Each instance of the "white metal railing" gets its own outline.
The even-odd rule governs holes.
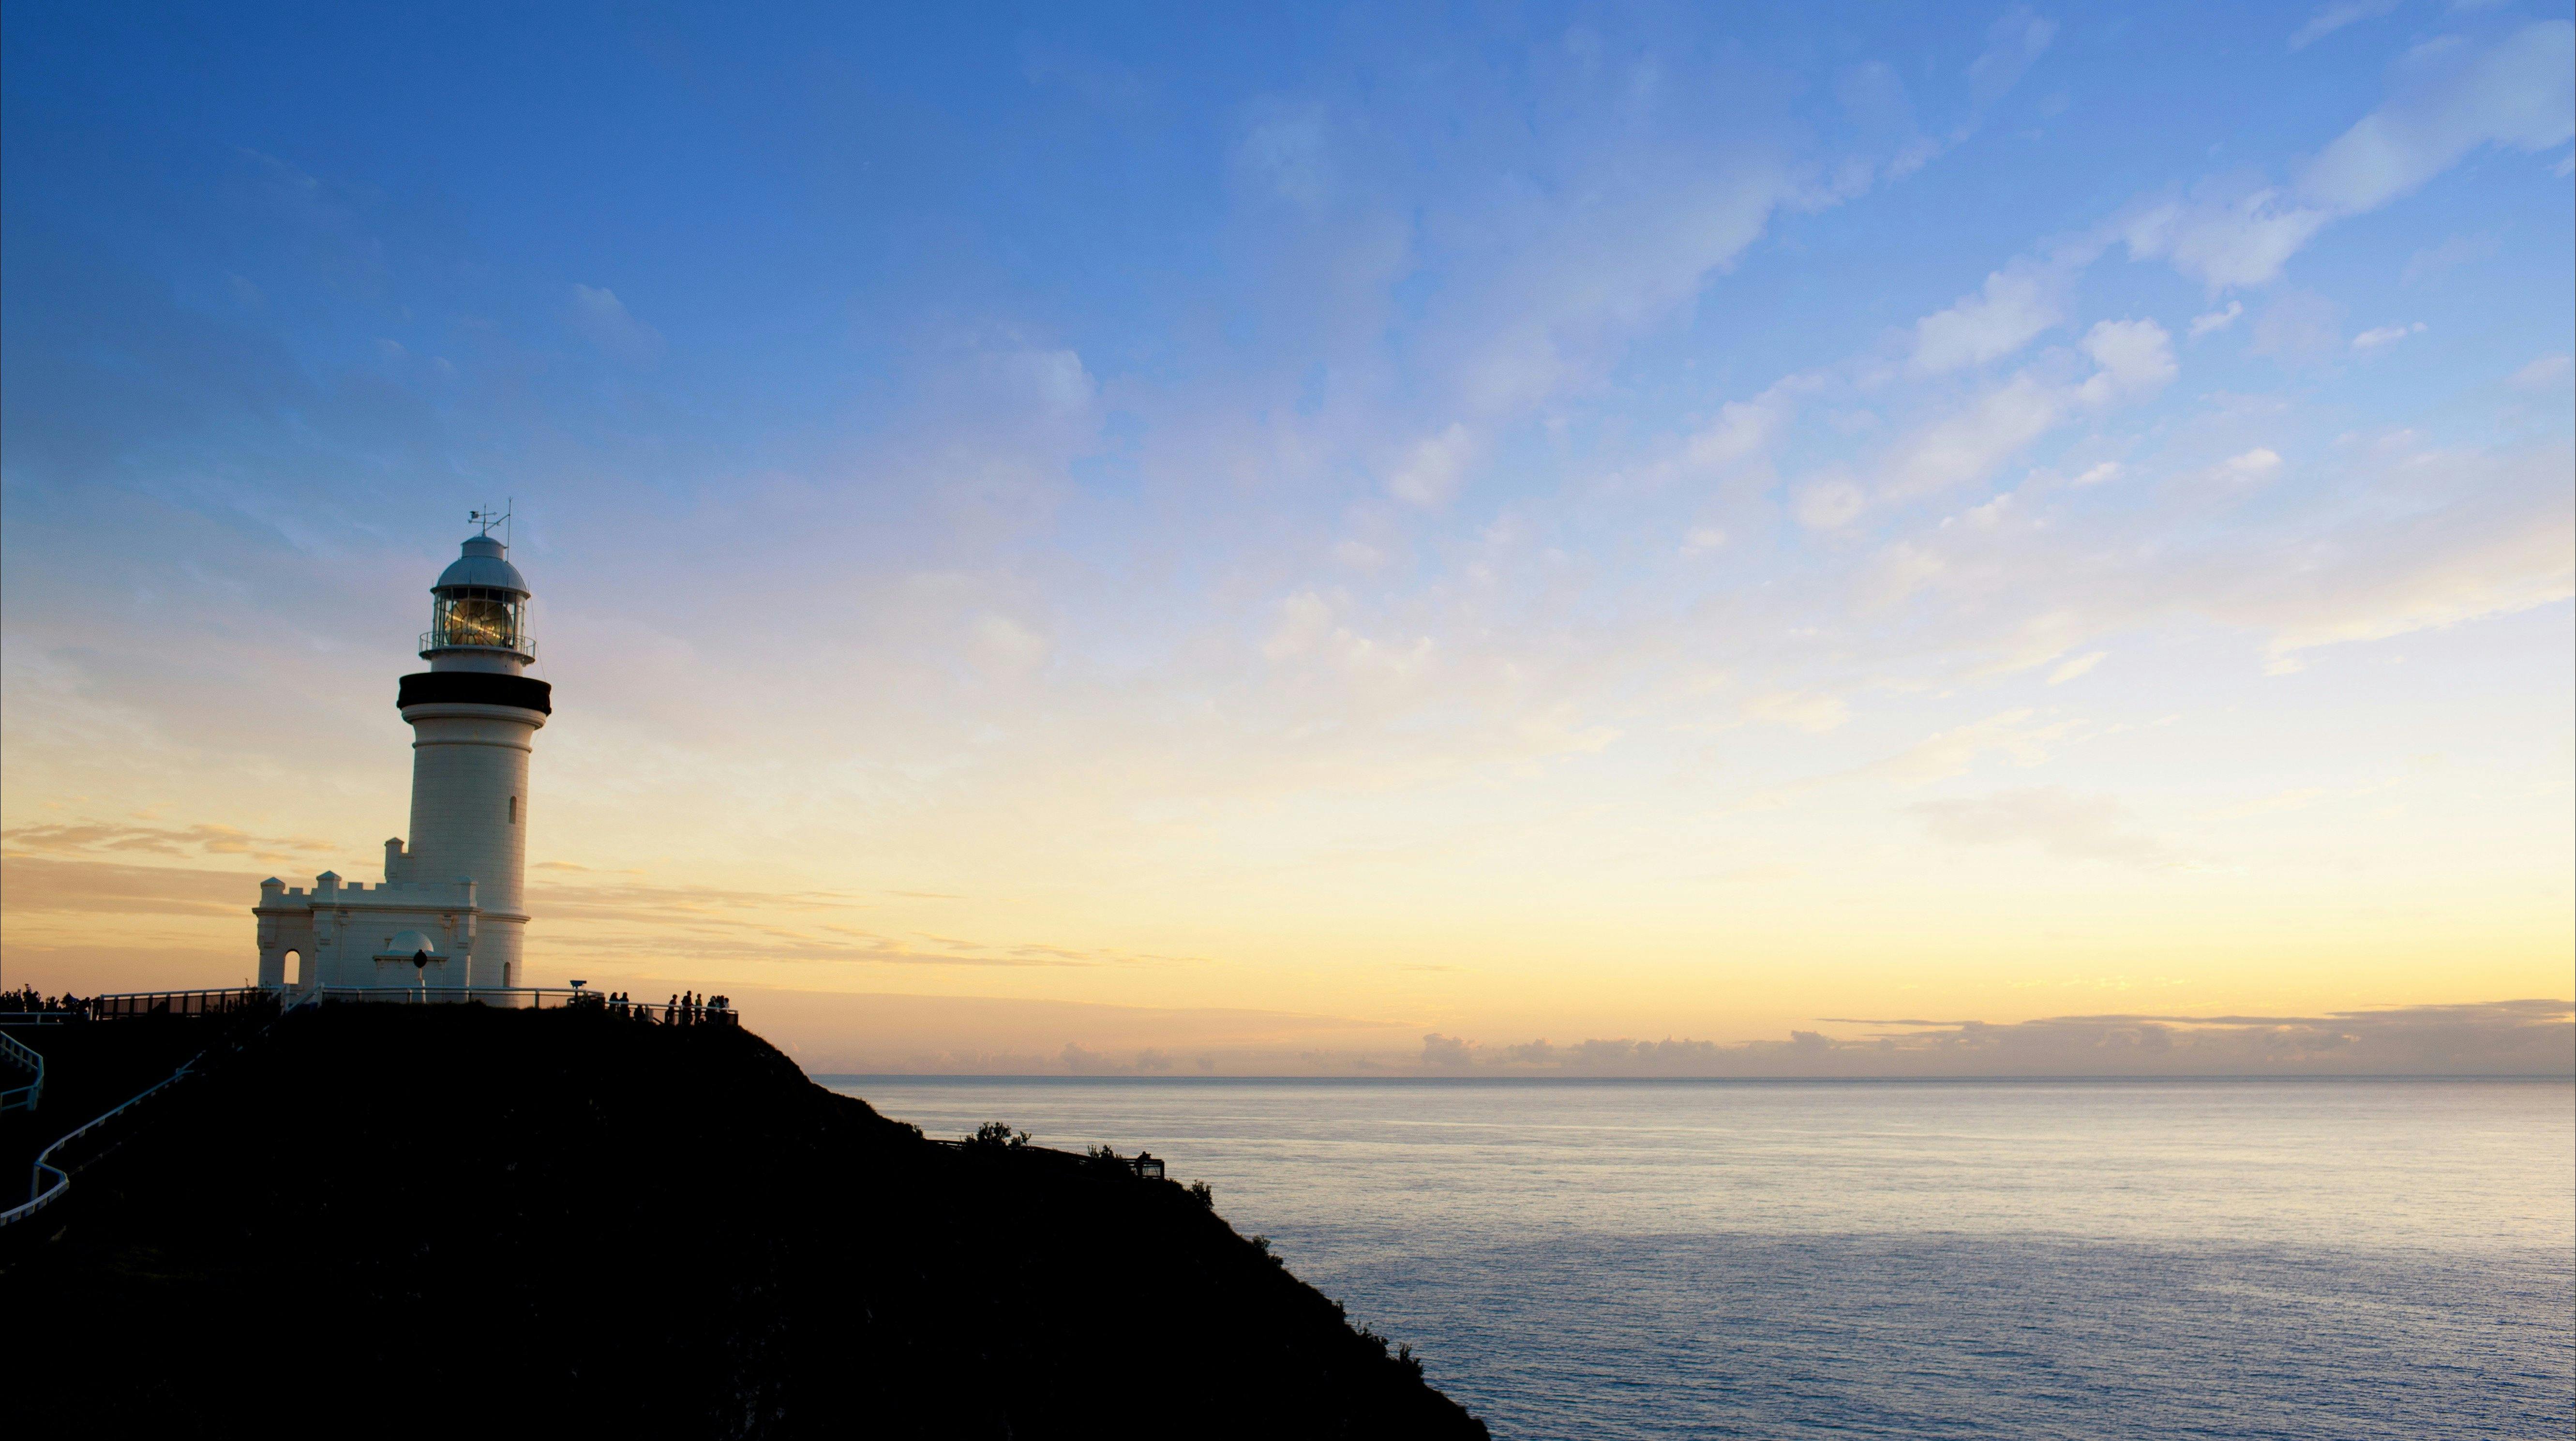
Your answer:
[[[405,1004],[458,1004],[475,1001],[490,1005],[532,1009],[564,1006],[577,997],[588,997],[594,993],[570,988],[449,986],[343,986],[317,985],[284,988],[284,998],[297,1006],[321,1001]]]
[[[0,1055],[5,1055],[9,1061],[32,1072],[32,1080],[27,1084],[0,1090],[0,1111],[23,1108],[32,1111],[41,1100],[45,1079],[45,1060],[41,1053],[0,1032]]]
[[[694,1001],[656,1001],[631,996],[623,1002],[610,1000],[608,991],[580,988],[524,987],[317,986],[285,992],[288,1009],[321,1002],[411,1005],[448,1005],[472,1003],[511,1009],[602,1009],[644,1019],[677,1024],[739,1025],[739,1016],[727,998],[700,996]]]
[[[30,1179],[31,1197],[27,1202],[0,1212],[0,1228],[27,1218],[59,1199],[67,1191],[72,1172],[54,1163],[54,1157],[65,1147],[187,1076],[211,1052],[199,1051],[167,1077],[50,1144],[35,1160]],[[243,991],[210,991],[122,993],[93,998],[93,1009],[99,1001],[163,1000],[173,997],[196,998],[268,998],[276,993],[255,988]],[[318,996],[288,999],[278,1018],[319,1000]],[[215,1008],[201,1008],[191,1014],[224,1013],[241,1008],[228,1004]],[[259,1033],[263,1035],[277,1023],[274,1018]],[[148,1012],[106,1012],[105,1014],[148,1014]]]
[[[470,650],[489,650],[516,655],[531,662],[535,659],[537,647],[533,638],[523,634],[514,637],[469,639],[434,629],[420,633],[418,651],[424,655],[437,650],[463,649]]]
[[[278,1017],[327,1001],[429,1004],[526,997],[526,1008],[611,1009],[648,1019],[661,1018],[688,1024],[739,1024],[737,1012],[708,998],[677,1006],[632,999],[622,1003],[610,1001],[606,992],[582,988],[501,987],[311,987],[224,991],[124,993],[96,998],[92,1001],[164,1001],[176,997],[275,997],[283,1003]],[[54,1156],[65,1147],[186,1076],[207,1053],[201,1051],[166,1078],[52,1143],[36,1158],[30,1180],[31,1200],[0,1212],[0,1228],[23,1219],[53,1203],[67,1190],[72,1173],[54,1164]],[[0,1044],[22,1050],[14,1040],[0,1034]],[[147,1011],[111,1011],[104,1014],[147,1014]],[[40,1069],[42,1057],[29,1050]],[[218,1010],[211,1005],[196,1013]]]
[[[95,1130],[164,1088],[186,1077],[197,1060],[192,1058],[168,1077],[52,1143],[36,1159],[30,1181],[31,1199],[0,1213],[0,1226],[6,1226],[34,1214],[59,1198],[67,1190],[71,1177],[69,1172],[53,1164],[55,1154],[74,1141]],[[45,1180],[49,1172],[52,1178],[50,1184]]]
[[[607,992],[584,988],[532,987],[381,986],[318,986],[282,988],[291,1007],[322,1000],[402,1004],[458,1004],[472,1001],[530,1009],[561,1009],[611,1005]],[[630,1010],[659,1012],[672,1008],[666,1003],[633,996],[625,1004]],[[684,1003],[678,1008],[695,1010],[698,1014],[732,1015],[731,1005],[716,1006],[703,997],[692,1008]]]
[[[243,1010],[265,1001],[270,993],[255,987],[221,989],[108,993],[87,999],[87,1014],[94,1018],[130,1016],[164,1012],[171,1014],[224,1014]]]
[[[431,986],[287,986],[213,990],[107,993],[88,999],[89,1015],[105,1018],[152,1014],[166,1010],[170,1014],[221,1014],[245,1009],[274,999],[292,1008],[324,999],[341,1000],[442,1003],[473,1001],[530,1008],[563,1005],[575,997],[592,997],[599,993],[573,988]]]
[[[605,991],[580,987],[384,986],[285,985],[214,990],[108,993],[86,999],[83,1014],[97,1019],[155,1014],[223,1014],[246,1010],[274,999],[290,1010],[324,1000],[389,1003],[452,1004],[471,1002],[530,1009],[559,1008],[608,1004]],[[716,1004],[702,995],[693,1009],[700,1014],[732,1014],[730,1004]],[[629,1009],[660,1011],[670,1009],[668,1003],[630,997]]]

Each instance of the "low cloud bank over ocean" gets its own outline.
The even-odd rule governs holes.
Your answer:
[[[1411,1045],[1325,1018],[1060,1006],[1013,1016],[1004,1026],[1018,1044],[985,1051],[940,1046],[920,1024],[935,1001],[983,1010],[959,998],[770,995],[746,1002],[755,1026],[766,1010],[791,1053],[817,1074],[1120,1075],[1735,1078],[2374,1076],[2576,1076],[2576,1002],[2548,999],[2360,1010],[2313,1016],[2124,1014],[2053,1017],[2004,1024],[1973,1020],[1825,1018],[1780,1040],[1719,1041],[1685,1038],[1486,1041],[1432,1032]],[[1050,1047],[1039,1036],[1067,1037]]]
[[[1521,1045],[1476,1046],[1448,1036],[1426,1036],[1421,1060],[1426,1071],[1624,1076],[1873,1076],[2576,1075],[2576,1010],[2567,1001],[2525,1000],[2346,1012],[2323,1017],[2104,1015],[2043,1018],[2016,1023],[1830,1018],[1820,1025],[1865,1028],[1860,1035],[1794,1030],[1787,1041],[1593,1040],[1560,1047],[1543,1040]]]

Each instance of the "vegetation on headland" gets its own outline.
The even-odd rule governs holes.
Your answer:
[[[297,1015],[139,1112],[132,1132],[41,1219],[0,1238],[16,1357],[43,1385],[23,1417],[34,1434],[483,1433],[702,1437],[1219,1435],[1241,1437],[1483,1437],[1484,1427],[1423,1382],[1418,1360],[1362,1328],[1215,1213],[1205,1188],[1139,1178],[1123,1160],[1050,1151],[1001,1126],[975,1144],[941,1144],[816,1085],[748,1030],[655,1026],[605,1013],[337,1006]]]

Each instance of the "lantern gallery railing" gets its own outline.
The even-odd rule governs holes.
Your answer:
[[[477,631],[442,631],[434,629],[420,633],[418,650],[424,655],[434,650],[461,648],[501,650],[532,661],[536,654],[536,641],[525,634],[508,635]]]

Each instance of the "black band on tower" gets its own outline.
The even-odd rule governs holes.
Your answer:
[[[511,706],[551,715],[550,684],[527,677],[480,671],[432,671],[401,676],[397,708],[434,703],[464,703]]]

